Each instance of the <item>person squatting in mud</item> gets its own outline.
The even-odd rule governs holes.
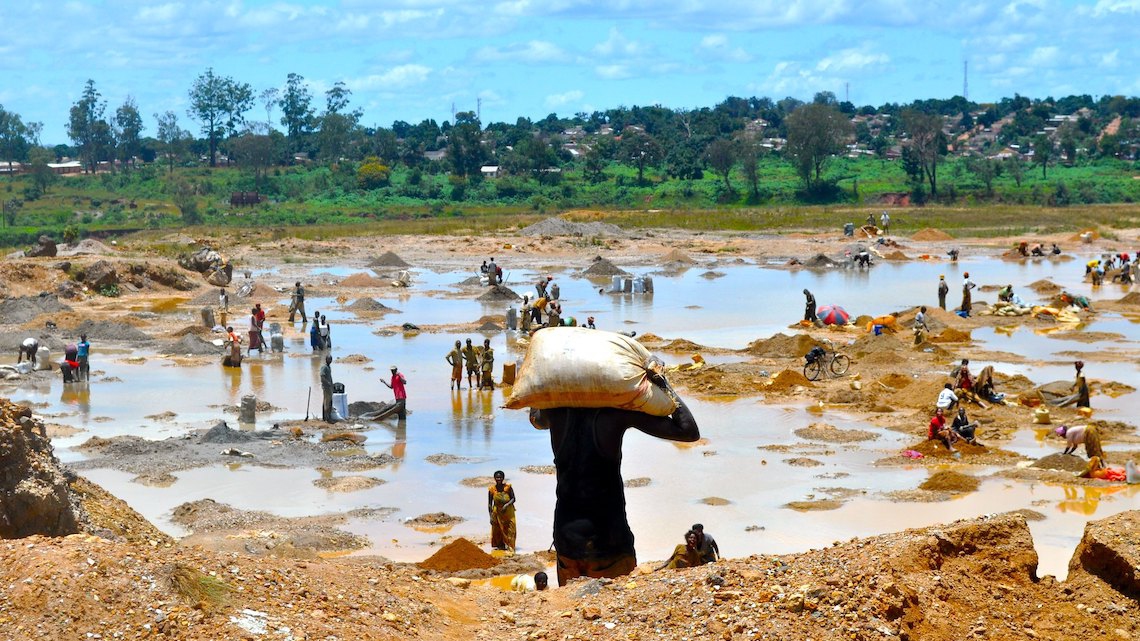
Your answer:
[[[683,400],[673,394],[678,406],[670,417],[660,417],[634,411],[609,408],[570,408],[532,409],[530,415],[531,424],[538,429],[549,430],[556,471],[556,498],[553,533],[559,586],[577,577],[611,578],[626,575],[637,566],[634,537],[628,523],[623,481],[621,475],[621,446],[626,429],[634,428],[657,438],[692,443],[700,438],[699,426]],[[665,378],[650,371],[650,381],[671,393],[671,389]]]

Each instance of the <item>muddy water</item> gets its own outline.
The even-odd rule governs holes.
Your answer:
[[[916,488],[933,471],[920,467],[875,467],[875,460],[894,455],[910,439],[830,410],[815,414],[803,406],[773,407],[745,399],[729,402],[691,401],[706,440],[694,445],[677,445],[630,432],[625,442],[624,478],[649,478],[648,485],[625,490],[641,559],[665,558],[691,523],[703,522],[728,556],[795,551],[830,545],[833,541],[1012,509],[1029,508],[1046,515],[1033,524],[1043,572],[1061,575],[1086,521],[1138,506],[1136,488],[1095,489],[989,480],[975,493],[940,503],[894,503],[882,499],[882,493]],[[387,520],[352,520],[346,528],[370,536],[374,552],[403,561],[428,557],[440,535],[407,527],[401,521],[436,510],[465,518],[449,534],[486,538],[485,488],[466,488],[460,481],[504,469],[518,494],[520,551],[543,550],[550,545],[554,476],[522,472],[522,466],[551,464],[548,436],[530,427],[524,412],[501,410],[502,392],[447,391],[448,368],[442,358],[458,335],[376,332],[406,322],[421,324],[468,322],[506,309],[472,300],[479,291],[457,285],[471,274],[413,270],[413,290],[387,290],[375,298],[403,312],[366,324],[314,287],[306,308],[329,315],[335,359],[360,353],[372,361],[365,364],[334,363],[334,378],[346,384],[349,400],[389,400],[392,394],[376,380],[394,363],[408,376],[410,416],[405,424],[383,423],[366,432],[365,450],[394,454],[397,464],[364,473],[388,483],[346,495],[315,488],[320,471],[271,469],[219,460],[218,466],[176,473],[177,481],[167,488],[142,486],[120,471],[96,470],[89,475],[173,534],[182,534],[169,521],[171,509],[201,497],[289,516],[341,512],[360,507],[394,507],[400,511]],[[940,272],[952,283],[951,305],[963,270],[981,285],[1012,283],[1028,301],[1037,298],[1023,286],[1044,277],[1096,300],[1118,298],[1125,290],[1108,286],[1094,292],[1081,283],[1083,261],[1015,263],[979,259],[954,265],[920,262],[882,263],[869,272],[790,272],[729,263],[711,267],[725,276],[705,279],[706,264],[678,272],[632,269],[655,278],[656,294],[635,296],[598,294],[610,279],[591,280],[555,271],[567,315],[596,317],[598,327],[686,338],[705,345],[735,348],[782,330],[799,318],[806,286],[821,304],[841,304],[854,314],[876,315],[932,300]],[[93,435],[135,434],[158,439],[209,426],[221,418],[236,424],[236,414],[222,411],[252,393],[277,408],[258,415],[257,428],[269,428],[275,420],[304,418],[308,397],[310,414],[319,414],[318,360],[309,350],[306,330],[299,324],[286,332],[286,354],[253,355],[238,371],[213,363],[188,367],[156,354],[93,347],[94,382],[65,388],[60,383],[20,389],[13,397],[47,404],[42,413],[86,431],[57,441],[58,454],[67,461],[82,457],[70,448]],[[1039,383],[1072,377],[1071,358],[1057,355],[1061,351],[1086,352],[1090,378],[1110,378],[1140,388],[1140,372],[1132,362],[1097,363],[1097,351],[1137,347],[1140,329],[1135,319],[1105,313],[1084,329],[1122,334],[1126,340],[1105,345],[1047,337],[1028,330],[974,332],[983,347],[1044,361],[1046,365],[995,362],[995,370],[1024,374]],[[812,444],[795,437],[794,430],[818,420],[877,433],[877,440],[850,445]],[[1128,421],[1140,407],[1137,393],[1114,398],[1096,396],[1098,416]],[[1016,437],[1011,448],[1034,457],[1060,450],[1059,443],[1028,427]],[[508,333],[469,334],[474,341],[491,338],[500,361],[522,358],[522,350]],[[853,496],[837,509],[800,512],[782,507],[790,501],[814,501]],[[510,269],[510,287],[527,294],[540,273]],[[320,266],[313,273],[340,277],[368,270],[351,266]],[[195,318],[195,310],[175,308],[158,300],[146,310]],[[440,452],[463,458],[442,467],[424,460]],[[288,281],[271,272],[257,275],[265,282]],[[274,313],[288,301],[263,301]],[[997,298],[991,291],[974,296],[976,301]],[[819,466],[796,465],[791,459],[809,459]],[[173,419],[146,418],[170,411]],[[791,452],[767,448],[791,444]]]

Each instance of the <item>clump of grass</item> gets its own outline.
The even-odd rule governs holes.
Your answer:
[[[217,607],[224,604],[233,590],[231,586],[220,579],[193,568],[179,563],[174,565],[170,575],[171,586],[176,593],[191,603],[208,607]]]

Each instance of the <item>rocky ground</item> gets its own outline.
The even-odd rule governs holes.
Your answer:
[[[649,574],[646,566],[628,580],[583,582],[549,593],[517,595],[478,580],[495,572],[449,574],[372,558],[339,558],[358,544],[332,518],[284,519],[207,502],[183,505],[176,517],[194,536],[176,543],[101,489],[53,462],[45,425],[24,408],[0,403],[0,536],[11,539],[0,544],[0,638],[347,639],[591,638],[1038,639],[1134,638],[1137,634],[1137,512],[1090,524],[1064,583],[1036,575],[1036,557],[1023,514],[1004,515],[855,541],[797,555],[729,560],[694,570]],[[618,265],[675,268],[699,262],[708,275],[744,257],[770,263],[809,262],[815,254],[839,255],[852,241],[836,235],[775,237],[659,231],[622,232],[596,227],[578,237],[571,226],[548,224],[545,228],[495,237],[303,240],[250,237],[239,242],[181,237],[125,239],[115,248],[90,240],[77,255],[6,260],[0,267],[0,350],[10,350],[30,332],[57,352],[81,330],[102,344],[164,348],[190,363],[220,354],[203,329],[173,323],[152,311],[155,305],[216,303],[216,289],[172,257],[210,244],[243,269],[275,268],[279,275],[253,287],[249,297],[267,301],[272,320],[294,277],[324,261],[371,263],[376,273],[323,278],[308,286],[399,333],[406,318],[368,302],[369,288],[388,288],[404,264],[450,271],[473,267],[494,248],[516,268],[537,270],[571,263],[588,269],[598,254]],[[796,327],[737,351],[711,349],[677,337],[640,336],[652,350],[718,355],[718,364],[676,369],[669,377],[688,395],[754,397],[770,404],[827,402],[880,426],[912,435],[923,464],[941,465],[949,454],[921,440],[931,401],[946,379],[947,365],[967,351],[976,362],[987,355],[970,347],[970,332],[979,327],[1018,324],[1056,330],[1056,321],[980,315],[967,319],[932,309],[928,341],[915,347],[908,329],[914,309],[898,313],[899,332],[873,336],[862,330]],[[137,474],[142,482],[161,485],[169,473],[215,459],[221,449],[254,454],[258,463],[359,472],[344,483],[369,484],[368,470],[386,463],[364,454],[343,456],[352,438],[315,442],[293,431],[313,426],[285,424],[264,433],[234,435],[221,428],[187,438],[154,441],[125,437],[86,443],[87,467],[112,467]],[[1048,457],[1032,465],[1000,446],[1032,417],[1028,379],[998,376],[997,386],[1011,403],[970,408],[985,447],[962,448],[960,463],[999,468],[997,474],[1031,482],[1104,483],[1072,479],[1072,457]],[[802,354],[821,338],[855,343],[845,351],[869,374],[810,382],[802,376]],[[1014,239],[963,242],[929,234],[881,250],[894,261],[941,255],[951,246],[1000,255]],[[1134,426],[1093,419],[1121,459],[1140,450]],[[875,436],[819,423],[804,429],[801,438],[825,444],[855,442]],[[922,490],[954,495],[978,480],[944,475]],[[1131,361],[1140,354],[1103,346],[1108,336],[1085,336],[1099,356]],[[498,319],[482,318],[454,324],[420,326],[418,331],[471,330]],[[498,567],[500,572],[531,572],[545,560],[527,557]],[[1092,380],[1094,395],[1134,392],[1108,379]],[[1127,298],[1100,307],[1136,311],[1137,302]],[[1077,419],[1074,409],[1053,409],[1055,422]],[[112,283],[121,291],[117,298],[97,294]],[[488,294],[474,282],[462,295]]]

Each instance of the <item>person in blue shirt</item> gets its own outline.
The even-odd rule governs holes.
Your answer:
[[[84,381],[89,380],[89,362],[90,344],[86,334],[80,334],[80,340],[77,344],[77,359],[79,364],[78,373],[78,379]]]

